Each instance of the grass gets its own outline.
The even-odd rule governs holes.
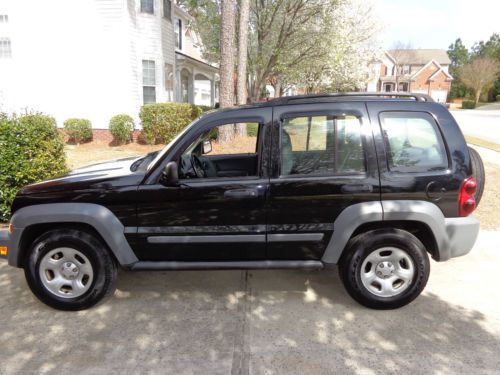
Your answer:
[[[143,145],[135,143],[114,147],[109,147],[107,143],[103,142],[89,142],[91,143],[82,144],[78,146],[70,145],[66,145],[65,148],[68,166],[72,169],[108,160],[124,158],[144,155],[152,151],[158,150],[164,147],[164,145]]]
[[[474,137],[476,136],[465,135],[465,140],[466,138],[467,143],[471,144],[490,149],[495,151],[500,152],[500,144],[482,139],[483,138]]]

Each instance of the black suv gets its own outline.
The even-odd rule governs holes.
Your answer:
[[[135,160],[127,159],[78,169],[61,178],[24,187],[13,201],[11,227],[0,236],[1,250],[11,266],[24,268],[27,281],[34,294],[43,302],[58,309],[73,310],[88,308],[113,292],[118,266],[131,270],[326,268],[338,264],[341,278],[349,294],[360,303],[371,308],[388,309],[403,306],[417,297],[426,285],[430,273],[429,254],[438,262],[469,253],[479,232],[479,222],[471,215],[480,193],[473,171],[478,155],[470,152],[456,122],[445,107],[420,94],[352,93],[278,98],[268,102],[207,113],[190,125],[161,151]]]

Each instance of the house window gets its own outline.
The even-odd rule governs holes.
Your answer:
[[[177,19],[176,18],[174,27],[175,39],[175,47],[180,50],[182,50],[182,21],[181,19]]]
[[[0,15],[0,23],[7,23],[8,21],[8,15]]]
[[[11,46],[11,42],[9,38],[0,38],[0,58],[10,58],[12,55]]]
[[[402,74],[409,74],[410,72],[410,66],[408,65],[403,65],[402,68]]]
[[[144,13],[154,14],[154,0],[141,0],[141,12]]]
[[[165,88],[167,95],[167,101],[174,101],[173,94],[173,65],[171,64],[165,63],[164,67],[165,81]]]
[[[400,82],[399,85],[398,91],[406,91],[404,92],[408,91],[408,83],[406,82]]]
[[[165,19],[171,20],[171,0],[163,0],[163,14]]]
[[[394,91],[393,84],[391,83],[388,83],[384,84],[384,91],[386,92],[390,92]]]
[[[156,103],[156,91],[155,68],[155,62],[151,60],[142,60],[143,80],[143,104],[152,103]]]

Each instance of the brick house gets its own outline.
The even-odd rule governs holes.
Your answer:
[[[366,88],[367,91],[380,91],[389,92],[400,91],[419,93],[424,93],[432,96],[437,102],[446,102],[453,78],[449,73],[448,69],[450,64],[450,60],[445,50],[433,49],[403,49],[385,51],[379,60],[374,62],[370,66],[371,76]]]

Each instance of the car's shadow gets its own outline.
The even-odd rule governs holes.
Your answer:
[[[22,271],[9,268],[0,262],[0,294],[2,321],[0,335],[0,362],[4,373],[54,372],[59,373],[106,373],[124,371],[136,373],[255,373],[318,374],[363,372],[370,373],[495,373],[500,367],[500,334],[485,328],[488,321],[483,314],[451,304],[432,294],[425,293],[409,306],[393,311],[375,311],[358,306],[344,291],[335,270],[319,271],[281,270],[247,271],[120,272],[116,294],[96,308],[75,313],[62,312],[51,309],[35,300],[23,279]]]

